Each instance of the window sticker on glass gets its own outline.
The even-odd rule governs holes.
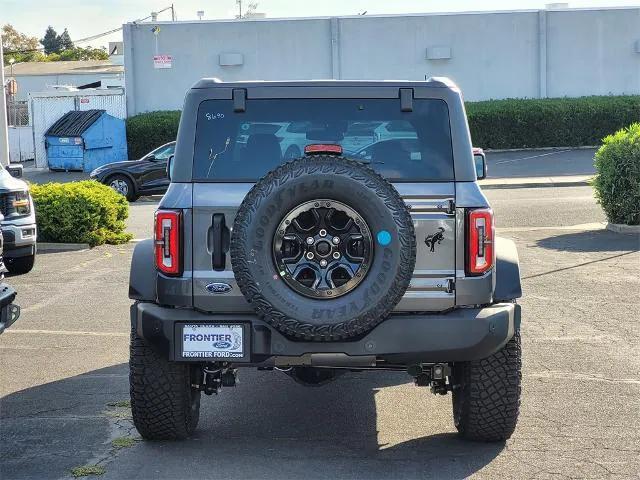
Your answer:
[[[208,120],[213,120],[224,119],[225,116],[224,113],[219,112],[217,113],[206,113],[205,116],[207,119]]]

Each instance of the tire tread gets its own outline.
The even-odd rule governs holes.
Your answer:
[[[200,392],[191,392],[190,368],[188,364],[171,362],[163,358],[148,345],[145,340],[137,336],[136,332],[132,328],[130,350],[130,393],[133,421],[138,431],[145,439],[156,440],[183,439],[192,434],[196,427],[199,417],[199,400]],[[192,395],[197,395],[195,411],[192,411]]]

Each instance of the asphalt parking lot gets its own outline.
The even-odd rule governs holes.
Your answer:
[[[588,186],[571,187],[502,189],[485,191],[496,213],[499,234],[516,240],[519,250],[524,288],[522,333],[524,357],[522,414],[513,438],[504,444],[478,444],[458,440],[452,420],[450,396],[436,398],[425,388],[415,387],[405,374],[348,374],[322,388],[302,387],[278,372],[241,372],[240,385],[213,397],[203,397],[200,426],[194,438],[181,442],[141,442],[131,424],[128,406],[128,269],[133,245],[100,247],[89,251],[41,254],[33,273],[8,280],[18,291],[23,317],[0,338],[0,478],[68,478],[73,467],[94,463],[105,467],[104,479],[137,478],[498,478],[638,478],[640,474],[640,306],[640,238],[630,235],[614,234],[603,229],[604,218]],[[155,200],[132,204],[129,227],[137,239],[149,236]]]

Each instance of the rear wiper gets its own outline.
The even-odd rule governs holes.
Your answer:
[[[383,164],[386,162],[369,160],[362,158],[358,158],[354,157],[352,159],[361,163],[368,164]]]

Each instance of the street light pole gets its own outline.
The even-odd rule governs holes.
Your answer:
[[[0,164],[7,166],[9,163],[9,151],[8,134],[7,113],[5,84],[4,71],[4,64],[2,43],[2,39],[0,35],[0,85],[2,88],[0,95]]]

